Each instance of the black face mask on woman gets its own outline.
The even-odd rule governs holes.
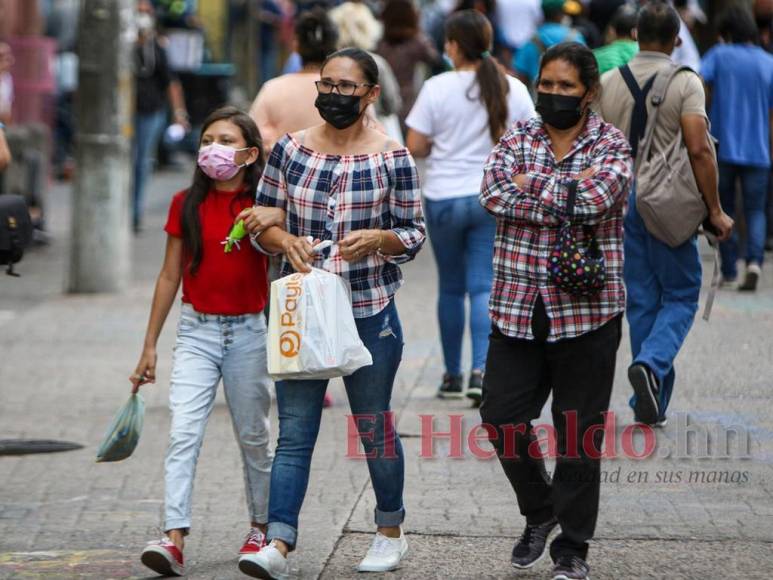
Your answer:
[[[323,119],[339,130],[344,129],[352,125],[358,120],[361,115],[360,106],[361,96],[351,95],[342,95],[332,92],[327,94],[318,94],[315,105]]]
[[[536,107],[537,112],[540,114],[545,123],[559,130],[566,130],[578,124],[584,112],[582,108],[581,103],[585,95],[581,96],[571,96],[549,93],[539,92]]]

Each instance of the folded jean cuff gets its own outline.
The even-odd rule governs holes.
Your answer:
[[[395,527],[401,525],[405,518],[405,509],[403,508],[397,511],[389,512],[382,511],[376,508],[374,511],[375,517],[375,522],[378,527]]]
[[[280,522],[269,522],[266,537],[268,542],[277,539],[287,544],[292,552],[295,548],[297,537],[297,529],[287,524]]]
[[[190,520],[179,518],[175,519],[167,519],[165,522],[164,533],[168,533],[170,531],[179,529],[183,530],[183,535],[188,536],[191,523]]]

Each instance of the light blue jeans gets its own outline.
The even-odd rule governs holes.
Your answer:
[[[266,523],[269,491],[273,454],[269,447],[270,435],[269,414],[271,402],[271,381],[267,373],[266,350],[266,324],[263,314],[224,316],[197,313],[189,304],[183,304],[177,335],[170,390],[171,430],[165,465],[165,530],[178,529],[189,530],[191,523],[191,499],[196,466],[207,422],[214,405],[217,387],[222,377],[227,402],[242,456],[247,499],[251,520],[257,523]]]
[[[485,366],[491,322],[489,317],[488,306],[493,277],[493,249],[497,221],[480,206],[477,194],[462,197],[435,201],[425,199],[425,211],[430,240],[438,269],[439,289],[437,312],[446,372],[452,375],[461,375],[462,342],[465,328],[465,299],[469,296],[470,308],[469,326],[472,340],[472,370],[483,370]]]

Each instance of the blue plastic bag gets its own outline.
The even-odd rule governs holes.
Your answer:
[[[138,394],[132,394],[129,399],[121,408],[113,419],[97,452],[97,462],[109,462],[120,461],[130,456],[133,452],[139,440],[141,434],[144,418],[144,399]]]

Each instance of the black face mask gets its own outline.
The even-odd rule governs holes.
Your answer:
[[[342,95],[332,92],[328,94],[319,94],[315,102],[315,106],[324,120],[339,130],[344,129],[352,125],[358,120],[361,115],[360,106],[361,96],[349,95]]]
[[[544,122],[559,130],[565,130],[577,125],[582,117],[584,112],[581,107],[581,103],[585,95],[581,96],[569,96],[550,93],[539,92],[536,107],[537,112],[540,114]]]

